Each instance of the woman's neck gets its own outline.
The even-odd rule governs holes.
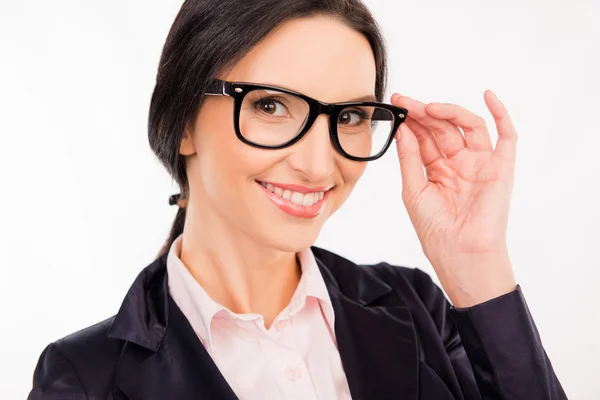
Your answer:
[[[299,283],[301,270],[296,260],[296,254],[262,246],[243,232],[234,232],[214,218],[205,219],[188,215],[183,235],[180,258],[191,274],[213,300],[235,313],[255,313],[263,316],[266,329],[270,326],[274,319],[289,303]],[[190,223],[190,221],[202,221],[201,225]]]

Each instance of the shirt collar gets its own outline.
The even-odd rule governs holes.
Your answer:
[[[309,248],[297,253],[301,268],[302,274],[299,284],[292,298],[290,305],[292,312],[294,312],[294,305],[299,303],[303,304],[307,297],[312,297],[317,299],[323,311],[330,329],[333,333],[334,327],[334,315],[332,303],[329,294],[328,290],[311,248]]]
[[[209,328],[213,317],[221,310],[226,308],[213,301],[203,288],[195,279],[181,260],[179,256],[181,251],[183,235],[179,235],[171,245],[167,258],[167,270],[169,291],[173,299],[190,323],[193,329],[202,341],[204,345],[212,346],[212,340]]]
[[[235,318],[244,320],[253,319],[250,315],[235,314],[230,310],[214,301],[191,274],[180,258],[183,235],[181,234],[174,241],[169,249],[167,257],[167,270],[169,291],[171,296],[188,320],[190,324],[205,346],[212,348],[212,340],[210,328],[213,317],[219,313],[226,313]],[[277,319],[287,318],[301,309],[304,305],[307,297],[312,297],[318,300],[331,332],[334,332],[334,315],[332,303],[324,280],[311,249],[309,248],[297,253],[302,272],[298,286],[289,304]]]

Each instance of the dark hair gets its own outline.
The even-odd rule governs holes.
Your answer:
[[[385,44],[379,27],[367,7],[359,0],[185,0],[171,28],[162,52],[149,111],[148,136],[151,148],[181,188],[181,198],[186,199],[189,192],[184,156],[178,153],[187,122],[193,123],[209,80],[216,77],[221,71],[232,66],[277,26],[291,19],[319,15],[329,16],[338,19],[364,35],[372,47],[376,66],[375,94],[378,101],[382,101],[386,85],[387,65]],[[185,208],[180,206],[168,238],[159,254],[163,255],[183,230],[185,218]]]

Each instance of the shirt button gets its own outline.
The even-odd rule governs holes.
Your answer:
[[[288,366],[285,371],[286,378],[287,377],[290,381],[294,381],[298,380],[301,376],[301,372],[299,368],[295,366]]]

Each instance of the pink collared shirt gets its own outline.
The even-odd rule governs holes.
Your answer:
[[[310,248],[298,253],[302,272],[299,284],[288,306],[282,310],[267,331],[261,314],[237,314],[212,300],[179,258],[182,239],[181,234],[171,246],[167,260],[168,281],[170,294],[187,319],[218,368],[240,400],[296,399],[301,400],[317,400],[352,399],[337,347],[334,331],[334,312],[325,283]]]

